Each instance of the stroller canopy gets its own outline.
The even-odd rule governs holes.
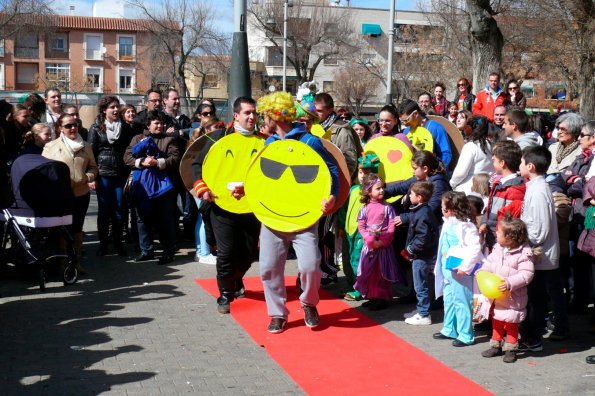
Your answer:
[[[11,174],[13,193],[15,197],[14,207],[20,209],[29,209],[34,217],[44,217],[63,216],[72,214],[74,197],[71,186],[70,171],[67,165],[61,162],[48,159],[40,155],[32,154],[25,154],[17,158],[12,165]]]

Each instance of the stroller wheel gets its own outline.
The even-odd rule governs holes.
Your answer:
[[[67,285],[74,284],[77,280],[78,276],[78,272],[75,265],[68,265],[65,269],[63,275],[63,279],[65,287]]]
[[[38,271],[38,281],[41,293],[42,291],[43,293],[46,289],[46,275],[45,270],[44,268],[40,268]]]

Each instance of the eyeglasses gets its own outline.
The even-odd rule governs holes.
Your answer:
[[[213,114],[213,112],[203,112],[199,114],[202,116],[212,116]]]
[[[580,137],[590,137],[594,135],[590,134],[580,133]]]
[[[156,103],[160,103],[161,101],[161,99],[149,99],[148,102]]]
[[[417,110],[414,111],[408,116],[404,119],[402,118],[399,120],[403,123],[406,123],[410,121],[410,120],[413,116],[416,112],[417,114]]]
[[[570,134],[570,132],[567,128],[563,127],[558,127],[558,135],[563,134]]]
[[[462,83],[458,84],[457,83],[457,87],[466,87],[466,84]]]
[[[66,124],[62,126],[63,128],[68,129],[78,128],[79,125],[76,123],[68,123],[70,124]]]
[[[518,90],[518,86],[511,86],[513,87],[509,87],[509,90]]]

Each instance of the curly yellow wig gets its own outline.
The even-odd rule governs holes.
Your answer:
[[[276,121],[291,122],[296,119],[296,109],[291,94],[287,92],[280,91],[261,97],[257,102],[257,113],[268,116]]]

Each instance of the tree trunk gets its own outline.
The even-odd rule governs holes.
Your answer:
[[[472,53],[473,69],[473,85],[476,89],[476,91],[481,90],[489,74],[493,72],[500,72],[501,68],[502,52],[504,41],[503,36],[498,26],[496,21],[493,17],[494,13],[489,3],[489,0],[466,0],[467,8],[470,17],[469,30]]]

